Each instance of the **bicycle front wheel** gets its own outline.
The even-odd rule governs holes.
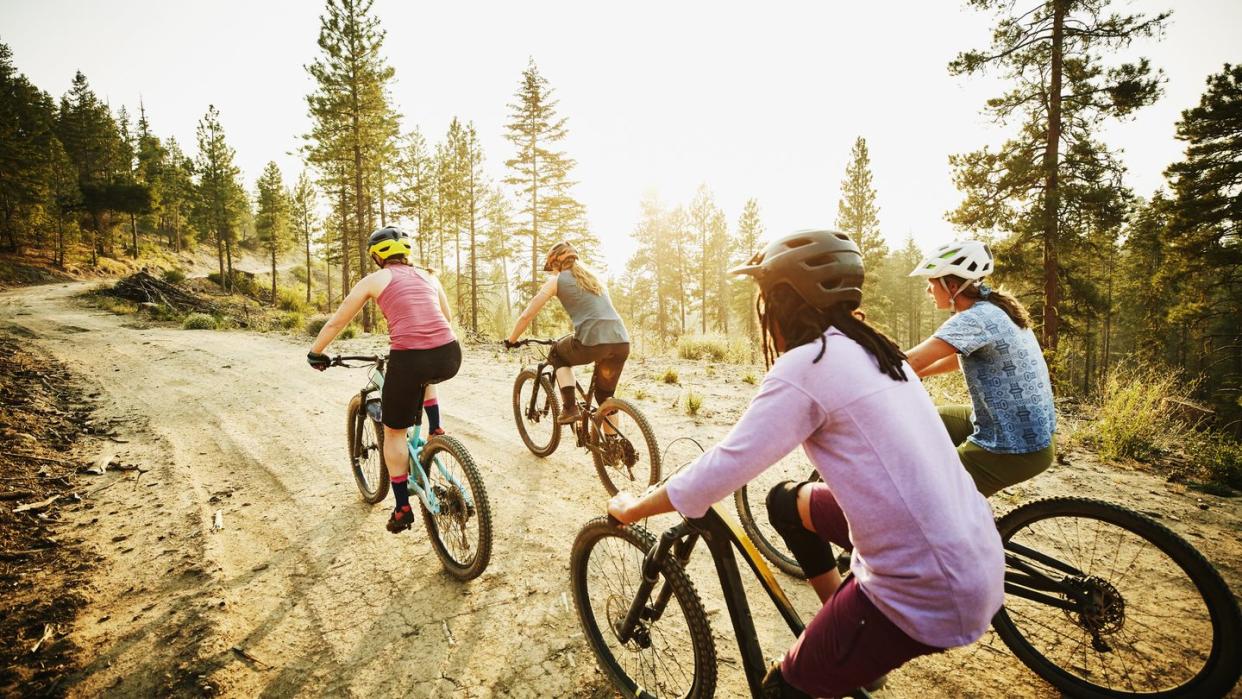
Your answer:
[[[655,537],[638,525],[623,527],[612,524],[607,518],[596,518],[583,527],[573,545],[570,564],[571,588],[582,629],[602,671],[625,698],[688,698],[713,697],[718,665],[714,642],[702,603],[684,570],[671,554],[665,561],[658,582],[630,639],[622,644],[616,631],[629,611],[642,580],[642,567],[646,552],[655,546]],[[665,587],[672,589],[662,613],[656,616],[653,609]]]
[[[537,456],[545,457],[553,453],[559,444],[561,433],[561,425],[556,422],[559,412],[559,401],[552,383],[546,374],[541,375],[530,369],[525,369],[520,372],[515,381],[513,393],[513,409],[515,421],[521,439],[531,452]],[[537,390],[539,393],[532,407],[531,394]]]
[[[428,476],[429,487],[438,500],[440,513],[434,515],[423,505],[422,510],[423,518],[435,552],[450,575],[462,581],[470,580],[480,575],[486,568],[490,560],[492,541],[492,526],[489,502],[482,478],[472,457],[463,445],[451,436],[439,435],[431,438],[422,448],[420,461]]]
[[[1056,591],[1045,591],[1071,604],[1067,609],[1031,599],[1009,588],[1004,606],[992,623],[1003,642],[1034,672],[1071,697],[1222,697],[1239,681],[1242,627],[1237,603],[1221,576],[1201,554],[1177,534],[1148,517],[1106,502],[1077,498],[1053,498],[1025,504],[1002,517],[997,524],[1008,555],[1058,583]]]
[[[598,477],[610,496],[622,490],[638,493],[659,482],[661,475],[661,454],[652,427],[638,408],[627,401],[614,397],[606,400],[596,410],[592,425],[592,437],[594,441],[592,452]]]
[[[349,404],[347,411],[347,436],[351,469],[363,500],[370,504],[375,504],[383,501],[389,492],[389,479],[387,469],[383,459],[383,428],[381,424],[371,419],[364,408],[360,395],[355,394]]]

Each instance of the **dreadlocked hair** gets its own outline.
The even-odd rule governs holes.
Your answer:
[[[756,310],[762,331],[765,366],[770,368],[781,352],[777,349],[773,337],[774,331],[779,333],[785,344],[786,351],[819,339],[822,346],[812,363],[818,363],[823,357],[827,348],[825,332],[834,327],[868,351],[876,360],[880,371],[896,381],[908,381],[902,365],[906,357],[893,340],[871,325],[846,302],[839,303],[823,311],[809,306],[790,286],[781,285],[756,299]]]

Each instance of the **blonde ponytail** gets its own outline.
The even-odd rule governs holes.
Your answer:
[[[605,295],[603,286],[596,276],[591,271],[578,261],[574,260],[570,262],[569,270],[580,288],[594,295],[599,296]]]

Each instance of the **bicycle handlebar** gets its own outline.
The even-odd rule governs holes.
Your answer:
[[[544,339],[528,338],[526,339],[520,340],[512,345],[514,347],[520,347],[532,344],[551,346],[556,344],[558,340],[548,339]]]
[[[347,368],[357,368],[361,365],[353,365],[345,363],[351,361],[358,361],[371,364],[376,363],[383,358],[375,355],[368,356],[360,355],[338,355],[331,358],[329,366],[339,366]]]

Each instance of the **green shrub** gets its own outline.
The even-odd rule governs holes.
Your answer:
[[[357,326],[352,323],[344,328],[338,336],[339,339],[347,340],[355,338],[359,333]]]
[[[189,330],[214,329],[217,327],[217,321],[213,316],[202,313],[192,313],[185,318],[183,322],[182,327]]]
[[[755,385],[757,382],[757,378],[753,372],[749,372],[742,377],[742,381],[747,384],[751,385]]]
[[[305,329],[307,334],[311,337],[316,337],[325,325],[329,318],[327,315],[314,315],[306,323]]]
[[[185,281],[187,276],[181,269],[171,269],[165,270],[162,276],[164,281],[174,284],[179,284]]]
[[[645,389],[640,387],[635,389],[633,393],[633,397],[638,400],[643,400],[649,397],[649,395]]]
[[[277,294],[277,307],[285,311],[292,311],[300,313],[304,313],[308,311],[308,305],[305,299],[305,289],[300,290],[283,287],[279,287]]]
[[[1214,483],[1242,489],[1242,444],[1224,434],[1211,432],[1198,434],[1190,441],[1191,458],[1207,480]]]
[[[665,371],[661,377],[661,380],[666,384],[675,384],[679,383],[679,376],[677,370],[671,367]]]
[[[298,312],[286,312],[280,316],[279,323],[281,328],[287,330],[291,330],[295,328],[303,326],[306,322],[304,316]]]
[[[1095,420],[1087,429],[1086,439],[1096,446],[1101,456],[1107,459],[1128,458],[1148,460],[1179,445],[1189,436],[1189,426],[1170,414],[1167,404],[1168,399],[1186,401],[1194,386],[1171,368],[1122,363],[1110,370],[1101,385],[1095,411]]]
[[[703,398],[701,394],[691,390],[686,394],[685,407],[686,414],[692,416],[697,416],[702,406]]]
[[[734,338],[713,334],[706,335],[684,335],[679,338],[677,344],[677,354],[680,358],[694,360],[710,360],[719,362],[742,363],[749,361],[750,349],[747,343],[741,338]]]

